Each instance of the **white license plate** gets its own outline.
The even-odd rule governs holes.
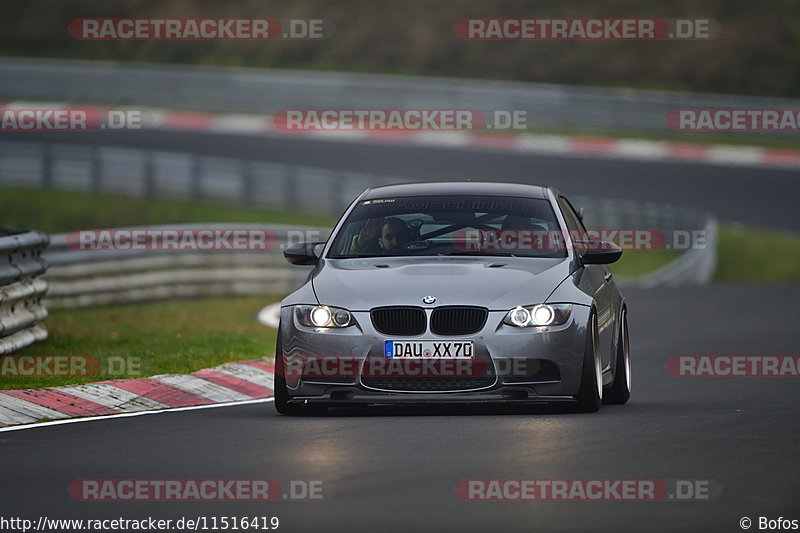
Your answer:
[[[390,359],[437,359],[441,358],[456,359],[469,359],[473,357],[473,345],[472,341],[407,341],[385,340],[385,358]]]

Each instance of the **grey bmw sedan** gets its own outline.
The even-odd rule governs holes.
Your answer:
[[[592,241],[579,213],[561,193],[553,187],[487,182],[443,182],[390,185],[366,190],[352,202],[325,243],[298,243],[283,252],[292,264],[313,266],[305,284],[282,301],[276,354],[275,407],[282,414],[300,414],[333,406],[384,404],[467,403],[568,403],[583,412],[596,412],[603,403],[625,403],[629,399],[631,382],[626,303],[606,265],[619,259],[622,250],[613,243]]]

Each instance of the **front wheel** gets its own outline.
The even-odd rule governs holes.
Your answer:
[[[602,382],[602,368],[600,358],[599,337],[595,313],[593,311],[589,319],[581,378],[580,388],[576,398],[578,411],[583,412],[595,412],[599,410],[602,404],[603,387]]]
[[[617,350],[616,361],[614,371],[614,381],[612,385],[606,392],[604,398],[604,403],[611,404],[625,404],[630,397],[631,381],[630,356],[629,338],[627,320],[627,311],[623,309],[621,319],[619,339],[617,345]]]
[[[292,415],[299,414],[299,406],[289,403],[289,394],[285,379],[284,362],[281,337],[279,324],[278,329],[278,333],[276,341],[275,364],[274,391],[274,405],[277,412],[286,415]]]

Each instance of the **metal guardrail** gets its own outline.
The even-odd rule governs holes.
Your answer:
[[[718,223],[716,219],[708,216],[702,230],[707,243],[706,247],[686,250],[675,260],[652,272],[636,278],[622,278],[618,280],[621,285],[645,288],[651,288],[665,286],[707,285],[713,277],[717,262],[717,247]]]
[[[29,232],[7,233],[0,232],[0,354],[9,354],[33,343],[47,338],[47,331],[41,323],[47,316],[47,309],[41,301],[48,287],[47,282],[40,277],[47,270],[47,264],[41,255],[49,240],[48,236],[40,232],[30,231]]]
[[[158,226],[158,229],[206,230],[225,229],[267,230],[275,238],[274,249],[267,251],[208,251],[96,250],[82,250],[70,248],[66,234],[51,235],[51,246],[46,250],[45,255],[50,266],[47,277],[50,287],[45,303],[49,307],[69,308],[182,298],[221,296],[272,295],[288,293],[299,285],[308,273],[307,269],[291,268],[282,256],[282,251],[290,241],[291,232],[300,233],[324,240],[328,234],[327,230],[307,227],[249,224],[186,224],[180,225]]]
[[[282,109],[309,108],[380,109],[403,108],[508,110],[527,111],[528,127],[553,128],[589,127],[605,130],[645,131],[668,130],[664,119],[670,110],[685,108],[800,108],[800,100],[793,99],[577,86],[538,83],[325,72],[70,60],[22,58],[0,58],[0,100],[25,99],[152,106],[179,109],[269,114]]]

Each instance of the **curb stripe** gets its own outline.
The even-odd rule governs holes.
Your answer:
[[[366,136],[377,140],[398,141],[412,141],[416,134],[416,132],[403,130],[367,130]]]
[[[57,419],[69,417],[68,415],[26,400],[23,400],[7,394],[3,394],[2,401],[2,407],[15,413],[21,417],[35,421],[44,418]]]
[[[271,390],[267,388],[225,373],[218,372],[214,370],[203,370],[193,373],[193,375],[219,385],[246,395],[252,398],[261,398],[271,395]]]
[[[174,111],[167,111],[164,116],[162,127],[171,129],[192,130],[210,130],[214,120],[214,115],[205,113]]]
[[[571,151],[579,153],[598,154],[611,154],[615,152],[616,148],[617,140],[608,138],[590,137],[574,137],[570,139],[570,147]]]
[[[707,155],[709,161],[716,162],[721,164],[726,163],[732,163],[751,166],[757,166],[762,160],[762,149],[743,146],[713,146]]]
[[[226,374],[242,380],[248,381],[256,385],[269,389],[268,395],[271,395],[274,388],[274,373],[254,366],[242,364],[227,364],[215,368],[209,369],[211,370]]]
[[[258,360],[252,360],[250,361],[242,361],[237,364],[241,364],[255,367],[268,372],[274,374],[275,370],[274,364],[272,361]]]
[[[470,142],[470,134],[463,132],[448,132],[426,131],[419,131],[411,138],[412,144],[421,145],[452,146],[467,146]]]
[[[118,413],[119,411],[92,401],[51,389],[23,389],[21,390],[10,390],[2,391],[6,394],[26,401],[33,402],[45,407],[53,409],[70,416],[86,416],[105,415]]]
[[[117,410],[126,412],[146,410],[147,409],[161,409],[169,406],[161,403],[114,386],[107,383],[93,383],[71,387],[58,387],[53,389],[83,398]]]
[[[709,147],[705,146],[688,143],[669,143],[669,157],[673,159],[696,161],[700,161],[705,160],[710,149]]]
[[[251,399],[249,396],[226,388],[211,382],[192,375],[162,375],[151,378],[181,389],[187,390],[197,395],[208,399],[216,403],[238,401]]]
[[[783,166],[795,166],[800,167],[800,151],[797,151],[785,149],[764,149],[762,156],[764,162],[770,165]]]
[[[779,168],[800,168],[800,150],[753,146],[625,138],[519,132],[515,133],[481,130],[471,131],[449,130],[280,130],[274,127],[273,116],[260,114],[191,112],[148,108],[141,108],[151,116],[151,128],[181,130],[244,135],[263,135],[279,138],[302,138],[346,142],[359,141],[373,143],[445,147],[478,148],[508,152],[600,157],[671,162],[689,162],[728,166],[741,166]]]
[[[469,141],[471,145],[490,148],[494,148],[511,149],[517,144],[517,140],[516,136],[503,134],[489,134],[473,133],[469,135]]]
[[[616,153],[630,159],[661,160],[666,159],[669,155],[668,143],[662,142],[657,142],[623,139],[616,143]]]
[[[13,428],[21,424],[32,427],[51,424],[39,422],[45,418],[61,422],[71,418],[79,420],[120,416],[129,416],[142,413],[208,407],[226,404],[236,404],[270,400],[274,394],[274,364],[264,359],[228,363],[186,375],[163,375],[146,378],[134,378],[111,380],[79,385],[36,389],[22,389],[0,390],[0,428]]]
[[[223,115],[217,115],[213,117],[211,127],[212,131],[233,133],[238,134],[259,134],[265,131],[266,125],[265,126],[266,119],[262,116],[256,116],[240,114],[225,114]]]
[[[229,403],[182,407],[158,410],[144,411],[89,417],[71,418],[58,420],[47,422],[37,422],[23,425],[9,426],[0,424],[0,432],[9,432],[67,424],[98,421],[104,420],[135,417],[165,413],[177,413],[187,411],[232,407],[236,407],[273,402],[274,398],[260,399]]]
[[[187,391],[150,378],[144,378],[142,379],[127,379],[115,380],[113,383],[114,386],[156,401],[171,407],[184,407],[188,406],[213,404],[215,402]]]
[[[38,422],[40,418],[20,413],[4,406],[0,406],[0,418],[10,425],[27,424]]]
[[[566,154],[570,152],[571,145],[568,138],[564,137],[549,135],[538,135],[524,134],[517,137],[516,142],[516,150],[520,152],[535,153]]]

